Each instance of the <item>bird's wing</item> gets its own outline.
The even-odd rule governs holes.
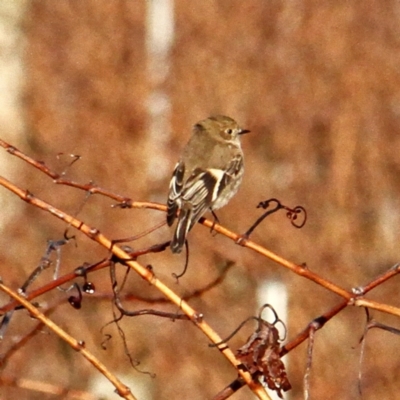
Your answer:
[[[181,198],[184,204],[191,204],[191,222],[189,229],[189,231],[192,227],[205,212],[211,207],[215,200],[219,197],[221,193],[236,177],[242,167],[243,159],[241,155],[237,155],[234,159],[231,160],[226,169],[212,168],[204,170],[196,169],[188,179],[184,186],[181,194]]]
[[[170,227],[176,218],[176,211],[181,208],[190,209],[190,213],[185,213],[186,217],[190,216],[190,223],[185,230],[189,231],[198,220],[211,206],[221,193],[236,177],[241,169],[243,162],[243,157],[238,153],[229,163],[224,169],[216,168],[203,169],[199,168],[195,169],[185,183],[183,180],[185,171],[185,165],[183,161],[179,162],[176,166],[170,183],[168,201],[167,222]]]
[[[217,191],[212,201],[214,201],[221,193],[232,181],[236,179],[243,167],[243,157],[241,154],[237,154],[230,162],[225,169],[217,188],[216,187]]]
[[[189,231],[192,227],[211,205],[214,191],[219,178],[216,172],[221,170],[204,170],[196,169],[188,179],[185,185],[181,196],[183,207],[191,209],[190,216],[190,224],[188,227]]]
[[[170,227],[172,225],[176,217],[176,213],[179,207],[178,200],[181,194],[183,186],[183,180],[185,169],[185,164],[181,161],[176,164],[170,183],[169,188],[169,192],[167,204],[167,222]]]

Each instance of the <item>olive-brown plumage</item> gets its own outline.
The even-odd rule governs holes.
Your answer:
[[[207,210],[216,210],[226,205],[236,193],[241,182],[244,170],[243,161],[243,154],[240,143],[239,136],[250,131],[241,128],[236,121],[229,117],[220,115],[205,119],[194,125],[191,138],[185,147],[181,157],[176,165],[170,182],[167,206],[167,222],[170,227],[177,217],[178,220],[170,246],[173,253],[179,253],[184,245],[187,234],[193,226]]]

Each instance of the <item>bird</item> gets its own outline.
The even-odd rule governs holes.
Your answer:
[[[242,180],[244,169],[243,154],[240,141],[240,136],[251,131],[241,128],[235,120],[227,116],[221,115],[215,115],[200,121],[193,126],[192,135],[185,147],[180,158],[175,167],[170,181],[167,205],[167,224],[171,227],[177,218],[177,224],[170,245],[172,253],[180,253],[185,243],[187,235],[194,225],[208,210],[213,211],[225,206],[236,193]]]

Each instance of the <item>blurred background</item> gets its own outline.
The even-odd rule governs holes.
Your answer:
[[[212,0],[193,2],[178,0],[121,1],[1,1],[0,6],[0,137],[73,180],[96,184],[137,201],[166,202],[170,174],[194,123],[213,114],[228,114],[253,133],[242,138],[246,171],[239,193],[217,216],[223,225],[239,234],[245,232],[262,211],[255,209],[258,202],[275,196],[288,206],[302,205],[308,211],[308,222],[302,230],[293,229],[283,212],[272,215],[255,231],[251,239],[295,263],[306,263],[311,270],[347,289],[362,285],[400,261],[398,253],[400,172],[400,3],[396,1],[314,1]],[[66,301],[68,295],[55,291],[37,299],[43,307],[66,298],[51,318],[80,340],[129,386],[138,399],[209,399],[237,377],[231,366],[191,323],[146,316],[124,319],[122,323],[131,356],[140,361],[140,369],[157,375],[153,378],[131,368],[114,324],[100,329],[113,318],[111,301],[98,298],[111,292],[108,270],[92,274],[89,279],[96,285],[96,294],[84,299],[81,310],[74,310]],[[190,234],[190,262],[187,274],[176,284],[171,274],[181,272],[185,257],[167,252],[138,259],[143,265],[151,264],[156,274],[182,295],[201,288],[218,277],[228,260],[235,263],[221,284],[190,302],[223,338],[268,300],[287,324],[289,340],[296,336],[311,320],[341,301],[337,296],[219,235],[214,236],[199,224]],[[98,229],[113,240],[138,234],[165,219],[158,211],[110,208],[111,200],[94,195],[84,204],[85,192],[54,185],[49,178],[1,150],[0,174]],[[366,317],[363,309],[348,308],[316,333],[310,391],[313,399],[358,399],[360,343]],[[61,239],[66,225],[1,189],[1,278],[16,290],[39,263],[49,239]],[[90,365],[44,328],[2,367],[2,376],[25,378],[89,392],[102,399],[119,398]],[[363,399],[398,399],[400,360],[396,353],[400,338],[390,333],[375,329],[368,334],[362,377]],[[93,263],[107,256],[107,252],[77,233],[77,239],[61,249],[61,273],[67,273],[86,262]],[[291,400],[302,399],[307,348],[305,343],[283,358],[293,389],[284,396]],[[23,310],[15,314],[0,349],[3,353],[36,324]],[[368,298],[400,307],[397,277],[368,294]],[[124,291],[152,299],[160,295],[132,273]],[[58,397],[2,386],[3,399],[52,399]],[[138,249],[170,239],[172,230],[165,227],[130,245]],[[229,343],[235,349],[242,345],[254,327],[249,324]],[[398,319],[374,312],[374,319],[399,328]],[[44,272],[31,288],[39,287],[53,278],[51,270]],[[124,302],[127,309],[150,308],[144,301]],[[231,398],[241,400],[255,397],[245,387]],[[100,347],[106,333],[113,335],[105,351]],[[83,158],[69,168],[70,154],[78,154]],[[160,310],[178,311],[168,304],[151,305]],[[2,305],[9,300],[2,294]]]

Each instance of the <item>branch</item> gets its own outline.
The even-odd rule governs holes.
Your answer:
[[[113,374],[91,353],[85,348],[85,342],[77,340],[71,336],[48,318],[29,302],[24,298],[0,282],[0,290],[12,297],[27,309],[32,315],[34,317],[44,324],[58,336],[67,343],[75,350],[79,352],[96,368],[114,385],[118,394],[122,397],[128,400],[137,400],[132,394],[129,388],[125,385]]]
[[[28,191],[23,190],[4,178],[0,176],[0,185],[2,185],[28,203],[48,212],[57,218],[67,223],[107,249],[122,262],[134,270],[138,274],[165,295],[169,300],[180,308],[199,329],[214,343],[218,343],[222,340],[216,332],[205,322],[202,314],[198,313],[187,303],[159,279],[155,276],[153,272],[132,259],[131,255],[127,253],[120,247],[116,245],[109,239],[103,235],[96,228],[92,228],[81,221],[60,210],[46,202],[36,197]],[[229,348],[225,347],[224,349],[219,349],[222,353],[238,371],[252,391],[261,399],[267,399],[269,398],[263,387],[257,382],[253,381],[249,373],[238,368],[240,363]]]

